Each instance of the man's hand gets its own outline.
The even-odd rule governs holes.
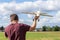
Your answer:
[[[36,21],[39,17],[40,16],[35,16],[34,20],[35,19]]]
[[[34,20],[38,20],[39,16],[35,16],[33,20],[34,22]]]

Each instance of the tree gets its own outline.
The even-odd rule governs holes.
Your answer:
[[[59,31],[60,30],[59,26],[56,25],[55,27],[54,25],[52,30],[55,31]]]
[[[42,31],[46,31],[47,27],[45,26],[43,26],[42,29]]]
[[[2,27],[1,25],[0,30],[3,31],[4,29],[3,25]]]
[[[47,31],[52,31],[52,28],[49,26],[47,26]]]

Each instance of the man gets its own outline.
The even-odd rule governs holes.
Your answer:
[[[11,24],[6,27],[5,30],[5,36],[8,37],[9,40],[25,40],[26,33],[27,31],[31,31],[35,29],[37,21],[37,19],[40,17],[36,16],[35,17],[33,23],[31,26],[25,24],[19,23],[18,22],[19,20],[17,15],[16,14],[12,14],[10,15],[11,23]]]

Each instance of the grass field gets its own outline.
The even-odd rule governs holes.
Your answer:
[[[60,32],[27,32],[26,39],[27,40],[60,40]],[[5,38],[4,33],[5,32],[0,32],[0,40],[7,40],[7,38]]]

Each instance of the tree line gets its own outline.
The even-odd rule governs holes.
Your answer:
[[[56,25],[51,27],[49,26],[44,26],[42,27],[42,31],[60,31],[60,26]]]

